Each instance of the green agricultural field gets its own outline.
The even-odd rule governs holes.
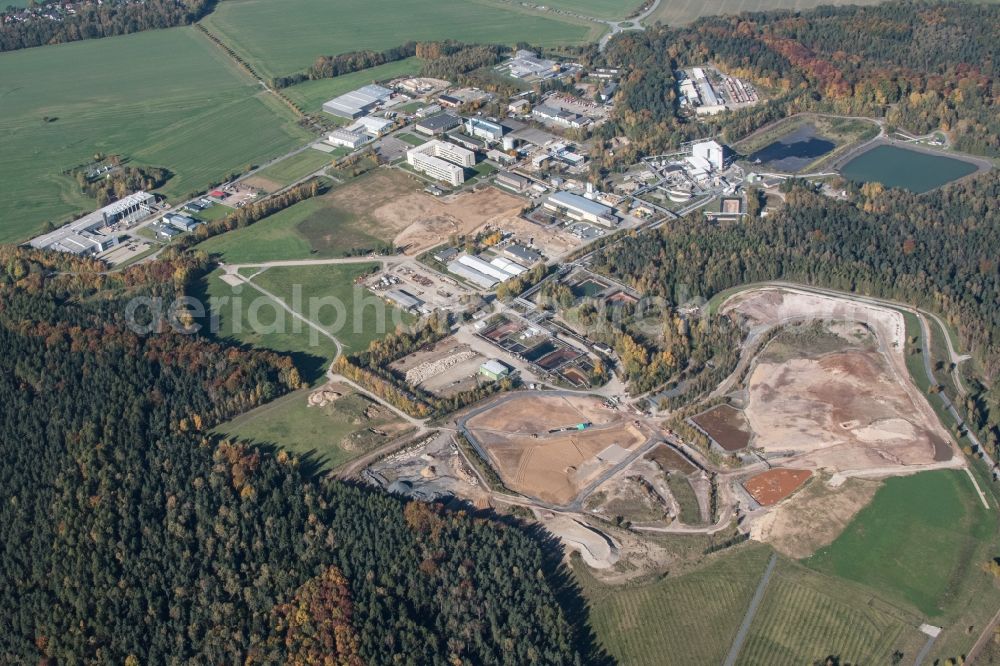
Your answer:
[[[771,552],[769,548],[757,545],[746,545],[717,557],[709,564],[691,573],[643,584],[605,585],[595,580],[582,564],[576,563],[574,569],[591,608],[591,622],[598,638],[612,656],[622,664],[658,666],[722,663],[752,597]]]
[[[371,341],[395,330],[397,322],[409,324],[413,318],[387,305],[384,300],[363,287],[355,286],[356,279],[378,268],[376,263],[278,267],[268,268],[254,277],[252,282],[282,299],[298,312],[333,333],[343,345],[345,353],[353,353],[367,348]],[[342,314],[335,306],[310,306],[312,298],[323,299],[333,298],[344,306]]]
[[[917,631],[920,618],[902,611],[874,597],[861,586],[846,584],[841,580],[818,574],[786,560],[780,560],[739,656],[737,664],[756,664],[787,665],[822,663],[827,656],[837,655],[841,663],[860,664],[889,664],[894,652],[900,652],[912,659],[926,638]]]
[[[583,15],[608,19],[624,19],[640,7],[642,0],[630,0],[623,2],[616,0],[547,0],[535,4],[543,4],[548,7],[575,12]]]
[[[423,62],[417,58],[410,58],[331,78],[307,81],[283,89],[283,93],[306,112],[319,112],[323,103],[335,97],[373,82],[386,81],[400,77],[418,74]]]
[[[171,198],[179,197],[229,173],[280,154],[303,142],[309,135],[295,125],[293,114],[236,67],[222,50],[194,28],[186,27],[0,53],[0,140],[3,146],[0,174],[4,195],[0,200],[0,242],[23,240],[40,230],[45,221],[61,222],[73,213],[92,209],[96,204],[81,195],[75,183],[61,174],[65,170],[90,161],[97,152],[124,154],[135,163],[166,167],[175,174],[162,191]]]
[[[820,5],[843,5],[850,4],[865,5],[878,4],[882,0],[750,0],[746,2],[734,3],[729,0],[706,0],[702,2],[661,2],[657,10],[643,22],[652,25],[658,21],[671,25],[686,25],[703,16],[708,16],[763,11],[779,9],[808,10]]]
[[[206,276],[199,295],[206,306],[206,310],[211,309],[216,323],[205,332],[217,338],[234,340],[239,343],[267,349],[291,355],[305,382],[313,382],[322,377],[328,365],[336,356],[336,345],[328,337],[315,333],[309,326],[295,320],[276,303],[252,287],[244,284],[233,288],[220,279],[218,270]]]
[[[396,46],[407,40],[453,39],[468,42],[515,43],[520,41],[546,45],[575,44],[594,40],[604,32],[604,26],[563,16],[530,11],[513,4],[492,3],[485,0],[435,0],[431,2],[413,2],[409,0],[383,0],[374,6],[369,0],[287,0],[281,3],[270,0],[229,0],[218,5],[214,13],[204,20],[203,24],[249,62],[263,76],[285,75],[307,68],[316,57],[362,49],[383,49]]]
[[[246,440],[259,444],[274,444],[303,456],[308,456],[320,470],[333,469],[370,451],[404,429],[404,424],[383,407],[372,407],[375,403],[358,393],[349,393],[330,404],[322,406],[310,406],[307,400],[310,389],[292,393],[242,415],[231,421],[216,428],[216,432],[235,439]],[[383,435],[372,432],[369,427],[387,434]]]
[[[350,214],[336,207],[325,197],[317,197],[296,204],[250,226],[228,232],[209,239],[198,245],[198,249],[217,255],[227,263],[258,263],[266,261],[340,257],[352,249],[360,248],[371,249],[382,245],[385,241],[369,234],[358,227],[358,220]]]
[[[930,618],[945,616],[966,603],[969,590],[982,585],[982,565],[997,553],[988,547],[996,540],[996,517],[983,507],[966,472],[957,470],[939,470],[906,477],[890,478],[877,492],[871,504],[862,510],[834,542],[805,561],[807,565],[819,571],[864,584],[888,600],[911,604]]]
[[[332,163],[335,158],[332,154],[308,148],[298,153],[260,170],[247,180],[248,184],[260,187],[266,191],[272,192],[287,186]]]

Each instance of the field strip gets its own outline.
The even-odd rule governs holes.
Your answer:
[[[986,498],[977,481],[969,468],[970,467],[965,467],[965,471],[974,486],[977,493],[984,507],[988,510],[990,509],[990,505],[988,503]]]
[[[766,590],[777,561],[777,554],[773,552],[759,583],[739,629],[725,661],[723,666],[734,666],[749,632],[750,627]]]

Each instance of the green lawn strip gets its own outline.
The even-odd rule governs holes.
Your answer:
[[[363,287],[353,284],[357,278],[379,268],[377,263],[280,267],[270,267],[253,278],[253,283],[281,298],[292,308],[337,337],[344,346],[344,353],[357,352],[367,348],[371,341],[395,330],[397,322],[410,323],[414,318],[387,305],[384,300]],[[322,304],[314,299],[333,299],[343,305],[343,311],[337,306]]]
[[[373,403],[365,397],[355,393],[349,393],[330,404],[322,406],[309,406],[307,399],[311,388],[291,393],[263,406],[259,407],[217,427],[215,431],[228,437],[263,445],[274,444],[307,458],[321,469],[333,469],[370,451],[388,440],[387,436],[374,433],[368,428],[380,430],[388,424],[398,423],[398,419],[383,415],[369,419],[365,413]]]
[[[247,284],[232,287],[220,279],[221,270],[217,270],[205,277],[201,292],[197,294],[215,316],[216,324],[210,329],[208,321],[204,321],[206,334],[219,339],[227,339],[238,343],[290,354],[293,358],[305,382],[313,382],[322,377],[328,365],[336,357],[336,345],[327,337],[317,333],[307,325],[297,320],[272,300]]]
[[[284,187],[302,179],[325,166],[330,165],[335,158],[330,154],[308,148],[296,154],[286,158],[259,171],[253,176],[266,179]]]
[[[682,523],[689,525],[700,525],[705,523],[701,517],[700,506],[695,492],[689,481],[682,475],[678,473],[668,473],[667,482],[671,492],[677,502],[680,509],[680,514],[679,518]]]
[[[404,132],[400,132],[394,137],[414,146],[419,146],[424,144],[430,139],[410,133]]]
[[[985,510],[965,472],[956,470],[938,470],[905,477],[889,478],[870,504],[862,510],[834,542],[804,561],[812,569],[864,584],[890,601],[910,604],[930,618],[946,618],[960,607],[971,586],[982,585],[982,544],[996,540],[995,515]]]
[[[235,67],[225,53],[195,29],[186,27],[0,53],[0,97],[3,101],[0,135],[4,137],[0,176],[7,196],[0,198],[0,242],[20,241],[41,230],[44,221],[63,222],[73,213],[95,209],[97,202],[87,199],[63,171],[90,162],[96,153],[120,154],[136,165],[162,166],[174,173],[161,192],[175,200],[235,171],[284,153],[310,136],[295,124],[294,115],[260,90],[260,86]]]
[[[574,571],[591,608],[591,622],[598,639],[619,663],[637,666],[657,666],[722,663],[749,604],[771,552],[765,545],[749,544],[726,552],[711,559],[710,563],[693,572],[678,576],[670,576],[651,582],[633,582],[617,585],[607,585],[597,581],[581,563],[574,562]]]

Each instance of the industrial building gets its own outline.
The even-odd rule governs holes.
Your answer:
[[[522,245],[513,243],[504,248],[503,252],[507,255],[526,266],[530,266],[543,259],[541,254]]]
[[[337,147],[345,147],[354,150],[365,144],[370,139],[364,133],[340,128],[334,130],[327,135],[326,142]]]
[[[365,115],[390,99],[393,93],[390,89],[378,85],[370,84],[332,99],[323,104],[323,111],[339,117],[347,118],[353,120]]]
[[[445,141],[437,140],[433,140],[407,151],[407,162],[417,170],[455,186],[465,182],[464,167],[471,167],[475,165],[475,154],[470,151]]]
[[[445,112],[422,119],[415,126],[415,130],[429,136],[436,136],[456,127],[461,124],[461,119],[454,114]]]
[[[496,175],[495,180],[497,184],[515,191],[516,192],[522,192],[530,186],[530,181],[525,177],[509,172],[501,172]]]
[[[524,80],[541,80],[551,78],[558,75],[561,70],[560,64],[552,60],[540,58],[536,52],[522,49],[517,51],[511,59],[504,64],[503,68],[508,70],[511,77]]]
[[[188,216],[172,213],[164,216],[163,220],[172,226],[183,232],[189,232],[194,230],[194,228],[201,222]]]
[[[482,273],[456,260],[447,263],[447,270],[451,273],[463,278],[484,289],[491,289],[498,284],[498,280]]]
[[[390,290],[385,293],[386,299],[400,308],[407,311],[416,311],[423,305],[423,301],[403,290]]]
[[[549,195],[543,203],[544,208],[574,220],[590,222],[609,227],[617,226],[618,220],[611,207],[599,203],[578,195],[562,191]]]
[[[546,105],[542,105],[532,109],[531,116],[540,122],[557,125],[562,127],[578,129],[583,127],[590,123],[590,119],[585,116],[580,115],[564,109],[559,109]]]
[[[692,146],[692,154],[687,160],[692,167],[707,172],[724,170],[725,166],[725,148],[715,140],[696,143]]]
[[[508,112],[517,115],[523,115],[528,113],[531,108],[531,103],[526,99],[519,99],[510,102],[508,106]]]
[[[465,127],[466,133],[473,137],[484,139],[491,142],[500,141],[505,133],[507,128],[498,122],[477,118],[468,118],[465,122]]]
[[[360,118],[347,129],[357,132],[362,132],[377,137],[381,136],[388,131],[394,126],[394,122],[388,119],[375,116],[366,116]]]
[[[510,374],[510,369],[507,365],[496,359],[492,359],[483,363],[478,370],[480,374],[492,380],[496,381]]]
[[[117,224],[128,226],[154,213],[155,195],[140,191],[127,196],[60,228],[31,240],[29,244],[36,249],[48,249],[75,254],[98,254],[118,244],[118,237],[112,233],[103,233],[98,230]]]

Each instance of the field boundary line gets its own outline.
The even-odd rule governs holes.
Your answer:
[[[752,599],[724,663],[724,666],[734,666],[749,632],[751,625],[771,579],[777,560],[777,553],[772,553],[771,557],[759,582]]]
[[[967,465],[964,469],[969,478],[974,486],[977,493],[984,507],[988,510],[990,509],[990,505],[988,503],[986,498],[977,481]]]

